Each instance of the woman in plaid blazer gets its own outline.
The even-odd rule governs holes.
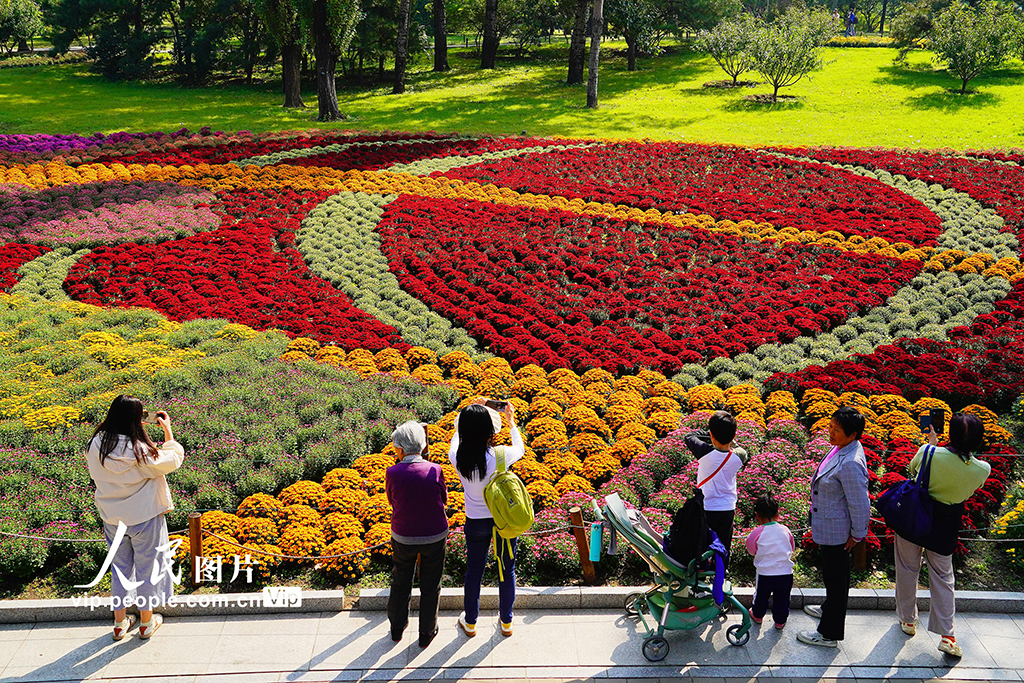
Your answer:
[[[860,441],[865,425],[864,417],[852,407],[842,407],[833,414],[829,428],[829,439],[833,447],[819,465],[811,483],[811,510],[810,514],[812,538],[819,545],[821,570],[827,597],[822,605],[805,605],[805,612],[820,619],[817,631],[805,631],[798,634],[798,639],[807,644],[835,648],[843,638],[850,582],[850,550],[867,535],[870,518],[870,501],[868,493],[868,475],[865,456]]]

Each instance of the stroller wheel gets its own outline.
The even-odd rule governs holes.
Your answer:
[[[658,636],[653,636],[644,640],[642,647],[643,656],[650,661],[661,661],[666,657],[669,651],[669,643],[664,637]]]
[[[640,601],[644,594],[641,592],[635,592],[628,595],[627,596],[624,601],[624,609],[627,616],[638,616],[641,610]]]
[[[740,646],[744,645],[749,641],[750,635],[749,630],[748,630],[740,635],[739,634],[743,627],[739,624],[735,624],[727,629],[726,636],[729,643],[735,646]]]

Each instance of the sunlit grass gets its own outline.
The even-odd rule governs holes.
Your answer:
[[[283,110],[277,81],[251,86],[237,85],[185,88],[170,84],[108,84],[81,64],[0,70],[0,133],[174,130],[181,127],[232,130],[271,130],[320,127],[419,131],[432,130],[484,134],[520,134],[662,139],[750,144],[820,144],[862,146],[951,148],[1024,146],[1024,66],[1018,61],[972,82],[974,93],[962,97],[949,91],[957,84],[946,73],[933,67],[927,54],[913,54],[907,67],[893,67],[891,48],[827,48],[825,68],[785,92],[799,99],[775,105],[758,105],[743,100],[746,94],[768,92],[767,86],[738,90],[705,89],[703,83],[725,77],[710,58],[685,51],[639,62],[639,72],[626,72],[624,58],[605,55],[601,73],[601,109],[586,110],[584,87],[565,87],[564,44],[544,48],[529,63],[506,58],[495,72],[481,72],[469,52],[455,50],[450,58],[452,73],[431,74],[429,59],[421,59],[410,75],[408,94],[391,96],[388,88],[343,88],[339,93],[341,110],[351,118],[340,124],[317,124],[315,92],[305,92],[307,110]]]

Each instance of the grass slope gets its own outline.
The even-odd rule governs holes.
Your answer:
[[[684,51],[640,62],[640,71],[628,73],[623,59],[606,52],[601,73],[601,109],[585,110],[585,89],[564,86],[564,44],[542,48],[536,58],[527,62],[508,59],[494,72],[481,72],[472,54],[458,50],[451,55],[452,73],[431,74],[428,60],[422,59],[410,77],[410,92],[402,96],[389,95],[388,88],[343,90],[339,95],[342,111],[351,116],[345,128],[460,131],[465,133],[554,135],[660,139],[748,144],[820,144],[857,146],[985,148],[1024,145],[1024,65],[1017,61],[972,83],[977,92],[962,97],[949,91],[956,83],[944,72],[933,68],[926,54],[914,54],[904,69],[892,66],[893,50],[884,48],[827,48],[825,68],[785,92],[799,97],[798,101],[762,106],[742,100],[745,94],[767,92],[767,86],[738,90],[703,89],[702,84],[725,76],[709,57]],[[278,81],[250,87],[236,85],[189,89],[167,84],[108,84],[80,64],[0,70],[0,133],[172,130],[184,126],[195,129],[205,125],[224,130],[260,130],[339,126],[315,123],[315,92],[306,95],[307,111],[282,110]]]

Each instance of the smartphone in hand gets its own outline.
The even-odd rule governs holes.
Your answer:
[[[152,424],[154,425],[159,424],[157,416],[159,411],[153,410],[144,410],[142,420],[143,424]]]
[[[489,408],[496,410],[500,413],[505,411],[508,405],[508,401],[502,401],[489,399],[485,401],[484,405]]]
[[[926,434],[929,427],[933,427],[936,434],[940,435],[944,433],[945,429],[945,411],[941,408],[931,409],[928,414],[922,415],[920,419],[920,430]]]

